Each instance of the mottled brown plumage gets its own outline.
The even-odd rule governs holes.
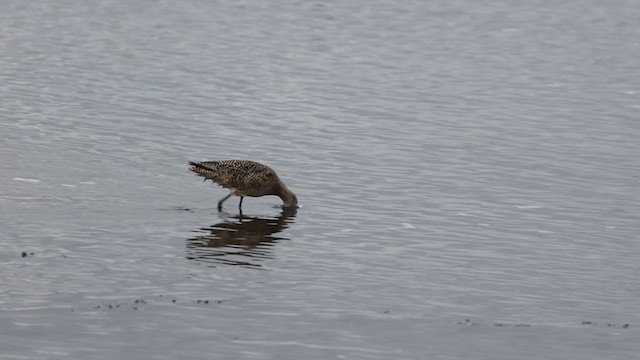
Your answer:
[[[232,192],[218,202],[218,209],[221,210],[223,202],[232,195],[241,196],[239,207],[241,210],[242,201],[245,196],[254,197],[269,195],[279,196],[282,200],[285,207],[293,207],[297,206],[297,199],[294,193],[290,191],[280,179],[272,168],[254,161],[246,160],[224,160],[220,161],[189,162],[191,171],[205,178],[205,182],[208,179],[228,189]]]

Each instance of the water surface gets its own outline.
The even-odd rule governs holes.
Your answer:
[[[0,359],[214,358],[219,359],[458,359],[632,359],[639,350],[640,199],[640,65],[640,9],[636,2],[540,1],[517,5],[504,1],[311,2],[271,1],[258,3],[190,1],[5,1],[0,7]],[[186,161],[250,158],[273,166],[303,204],[295,214],[282,211],[278,197],[245,199],[240,219],[235,198],[218,214],[216,203],[226,192],[189,174]]]

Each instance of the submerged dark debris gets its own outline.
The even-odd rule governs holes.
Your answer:
[[[479,322],[475,322],[470,319],[466,319],[463,321],[458,321],[456,325],[467,326],[483,326],[506,327],[530,327],[534,325],[525,323],[513,323],[497,322],[485,323]],[[626,329],[630,327],[630,324],[626,323],[621,325],[613,323],[607,323],[606,326],[609,327],[621,328]],[[597,322],[586,320],[581,322],[582,325],[589,325],[598,326]]]
[[[138,310],[142,306],[151,304],[153,302],[160,303],[165,302],[169,302],[173,304],[179,303],[178,299],[174,298],[167,298],[163,293],[152,298],[142,299],[143,298],[133,300],[128,302],[108,302],[100,304],[93,306],[93,309],[108,309],[110,310],[122,308],[130,308],[134,310]],[[190,301],[193,303],[206,305],[213,304],[221,304],[230,300],[231,299],[210,300],[212,299],[198,299]],[[74,312],[74,309],[70,309],[70,311]]]
[[[613,323],[607,323],[606,326],[609,327],[618,327],[626,329],[630,327],[630,324],[626,323],[621,325]],[[599,325],[595,322],[586,320],[581,322],[582,325],[592,325],[596,326]]]
[[[498,327],[529,327],[533,326],[531,324],[523,323],[512,323],[496,322],[488,324],[482,324],[477,322],[473,322],[473,321],[469,319],[465,319],[465,321],[464,322],[460,321],[456,323],[459,325],[466,326],[480,326],[482,325]]]

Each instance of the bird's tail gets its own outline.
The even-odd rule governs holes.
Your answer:
[[[204,163],[192,162],[190,160],[189,165],[191,166],[189,169],[196,174],[205,178],[204,180],[209,179],[215,182],[219,181],[218,180],[218,172],[215,167],[215,163],[211,162]]]

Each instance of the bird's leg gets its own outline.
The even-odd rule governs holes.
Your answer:
[[[239,210],[242,211],[242,206],[243,198],[245,198],[241,196],[239,204]]]
[[[222,206],[223,202],[227,200],[232,194],[230,193],[218,202],[218,211],[222,211]]]

